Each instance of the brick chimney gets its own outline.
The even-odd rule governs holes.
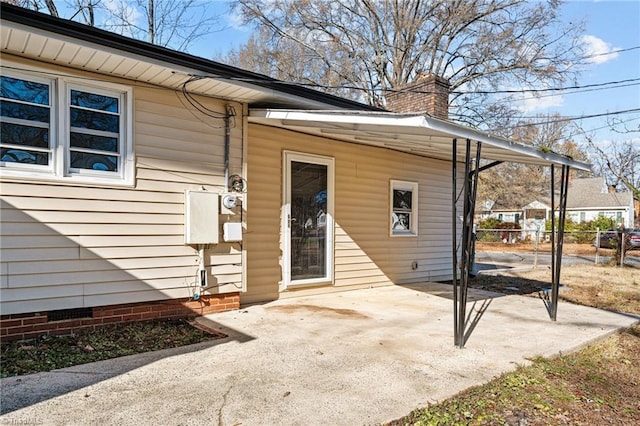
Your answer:
[[[425,112],[433,117],[448,120],[449,98],[450,84],[446,79],[429,73],[422,73],[413,82],[401,87],[395,88],[395,91],[386,93],[386,106],[388,110],[395,112],[402,113],[417,112],[421,113]]]

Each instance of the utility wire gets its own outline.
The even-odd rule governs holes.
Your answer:
[[[531,123],[517,124],[509,126],[509,128],[531,126],[556,123],[586,119],[601,117],[605,116],[618,115],[630,113],[635,112],[640,112],[640,108],[633,109],[623,110],[604,113],[595,114],[578,116],[570,117],[565,117],[541,122]]]
[[[609,52],[599,53],[585,56],[580,59],[588,59],[601,56],[605,56],[609,55],[614,54],[640,49],[640,46],[634,46],[632,47],[614,50]]]
[[[628,79],[584,85],[578,85],[563,87],[558,87],[539,89],[516,89],[494,90],[456,91],[451,91],[448,93],[461,95],[470,94],[504,94],[533,93],[584,89],[615,85],[621,85],[625,83],[640,82],[640,77]],[[337,89],[356,90],[366,92],[408,93],[423,94],[432,94],[440,92],[405,89],[387,89],[365,88],[349,85],[341,85],[331,86],[312,83],[300,83],[280,81],[276,84],[286,85],[299,86],[321,89]],[[234,78],[226,78],[230,80],[252,83],[264,83],[267,81],[260,79]],[[622,88],[627,86],[618,86]]]
[[[492,103],[504,103],[517,102],[527,100],[532,100],[549,97],[558,96],[558,93],[552,93],[550,94],[540,95],[518,98],[508,98],[496,99],[492,100]],[[596,91],[616,89],[620,88],[636,86],[640,85],[640,83],[632,83],[611,87],[600,87],[581,90],[577,90],[566,93],[563,93],[563,95],[569,95]]]

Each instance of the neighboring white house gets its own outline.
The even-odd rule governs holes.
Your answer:
[[[567,217],[577,223],[589,222],[599,217],[607,217],[615,220],[617,226],[633,227],[634,221],[634,204],[633,197],[631,192],[618,192],[608,187],[604,177],[573,179],[569,184],[567,202]]]
[[[551,212],[550,202],[543,202],[535,200],[524,206],[511,206],[490,200],[486,200],[480,204],[480,208],[476,216],[478,220],[482,220],[490,218],[498,219],[502,222],[507,222],[518,223],[522,231],[521,237],[524,239],[528,237],[533,238],[539,230],[544,232],[547,218],[550,218]]]
[[[540,233],[540,231],[544,232],[547,218],[551,218],[551,208],[550,203],[541,202],[536,200],[522,207],[523,214],[521,223],[523,238],[532,238]]]

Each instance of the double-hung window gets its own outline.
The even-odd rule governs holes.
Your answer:
[[[391,208],[390,235],[395,236],[416,236],[418,232],[418,182],[413,182],[390,180],[390,200]]]
[[[131,141],[131,91],[125,87],[104,83],[86,84],[60,77],[47,77],[36,74],[21,74],[2,70],[0,95],[1,109],[0,165],[3,175],[108,184],[133,184],[133,165]]]

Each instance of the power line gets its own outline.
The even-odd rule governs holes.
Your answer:
[[[548,97],[559,96],[555,92],[550,94],[532,96],[517,98],[510,98],[494,99],[490,102],[494,103],[502,103],[519,102],[527,100],[532,100],[544,98]],[[640,83],[631,83],[612,87],[600,87],[581,90],[577,90],[566,93],[561,94],[563,95],[569,95],[597,91],[615,89],[636,86],[640,85]]]
[[[608,52],[594,54],[582,57],[581,59],[589,59],[594,57],[603,56],[608,56],[608,55],[620,53],[638,49],[640,49],[640,46],[634,46],[634,47],[619,49]]]
[[[586,119],[601,117],[605,116],[618,115],[636,112],[640,112],[640,108],[634,108],[636,109],[623,110],[604,113],[595,114],[578,116],[570,117],[565,117],[541,122],[531,123],[517,124],[509,126],[509,128],[531,126],[556,123]]]
[[[614,85],[621,85],[625,83],[640,82],[640,77],[630,79],[583,85],[578,85],[563,87],[559,87],[539,89],[516,89],[494,90],[457,91],[451,91],[448,93],[461,95],[470,94],[506,94],[533,93],[582,89],[586,89]],[[340,89],[366,91],[371,91],[395,93],[435,94],[439,92],[405,89],[383,89],[363,88],[355,86],[347,85],[330,86],[313,83],[295,83],[281,82],[284,84],[289,84],[324,89]],[[604,89],[611,89],[616,87],[610,87]],[[261,80],[252,80],[258,82]]]

